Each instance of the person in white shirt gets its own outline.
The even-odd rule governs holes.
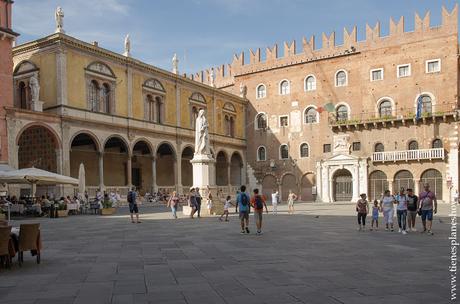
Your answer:
[[[406,234],[407,234],[406,229],[407,210],[408,202],[408,198],[405,193],[405,189],[401,187],[400,192],[396,197],[397,209],[397,216],[399,229],[399,233]]]
[[[385,229],[387,232],[390,228],[392,232],[394,231],[393,226],[394,206],[394,198],[391,194],[389,190],[385,190],[384,195],[381,200],[380,202],[380,206],[384,216]]]
[[[277,212],[277,207],[279,200],[279,194],[277,190],[275,189],[274,188],[272,195],[272,200],[273,212],[276,216]]]

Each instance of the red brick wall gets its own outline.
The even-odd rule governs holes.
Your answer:
[[[19,140],[19,150],[18,154],[19,160],[19,168],[28,168],[33,166],[42,169],[57,173],[56,145],[56,141],[52,133],[43,127],[31,127],[22,134]]]

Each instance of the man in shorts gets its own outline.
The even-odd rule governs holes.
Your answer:
[[[254,189],[253,191],[254,193],[253,197],[251,199],[251,205],[254,209],[254,215],[256,223],[257,229],[257,233],[259,236],[262,232],[262,217],[264,206],[267,214],[268,214],[268,211],[267,206],[265,200],[263,196],[259,195],[259,191],[258,189]]]
[[[426,232],[430,235],[433,235],[432,228],[433,213],[436,214],[437,212],[437,201],[436,197],[434,193],[430,191],[430,187],[428,183],[424,183],[424,191],[420,193],[419,198],[419,210],[421,214],[424,231],[423,229],[422,233]]]
[[[238,193],[237,198],[237,203],[239,211],[239,217],[241,224],[241,234],[245,234],[245,233],[249,234],[250,232],[248,227],[249,223],[250,201],[249,195],[245,192],[246,190],[246,186],[242,185],[240,189],[241,191]]]
[[[274,189],[272,195],[271,194],[272,199],[273,213],[274,214],[276,215],[277,213],[277,207],[279,200],[279,195],[278,190]]]
[[[409,188],[408,190],[407,188],[407,220],[408,228],[410,232],[414,232],[416,231],[415,224],[417,213],[418,202],[418,198],[413,192],[413,190]]]
[[[129,204],[129,208],[131,220],[132,223],[135,223],[133,215],[135,212],[136,216],[136,221],[137,223],[141,223],[139,219],[139,212],[137,203],[136,199],[137,199],[136,187],[132,187],[131,191],[128,192],[127,199]]]

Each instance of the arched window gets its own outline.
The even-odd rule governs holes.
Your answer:
[[[336,112],[337,120],[340,121],[344,121],[348,120],[348,109],[345,105],[341,105],[337,107]]]
[[[308,76],[305,80],[305,91],[311,91],[316,90],[316,80],[314,76]]]
[[[19,84],[18,90],[19,92],[19,105],[21,109],[26,109],[28,108],[27,101],[27,91],[25,83],[21,81]]]
[[[256,98],[258,99],[265,98],[266,96],[266,86],[263,84],[261,84],[257,86],[256,91]]]
[[[305,123],[316,123],[317,121],[317,110],[313,107],[309,107],[311,108],[307,108],[304,115],[304,119]]]
[[[432,143],[432,148],[442,148],[443,146],[442,140],[440,139],[434,139]]]
[[[347,75],[345,71],[343,70],[341,70],[336,73],[335,82],[336,87],[346,86],[347,84]]]
[[[258,113],[256,117],[256,129],[266,129],[267,127],[267,122],[266,115],[263,113]]]
[[[198,116],[198,111],[199,111],[197,107],[193,105],[191,113],[192,114],[191,121],[191,125],[192,129],[195,129],[196,120]]]
[[[288,80],[283,80],[282,82],[281,80],[280,87],[280,93],[281,95],[285,95],[290,94],[290,85]]]
[[[381,143],[376,143],[374,147],[374,152],[384,152],[384,145]]]
[[[225,132],[226,136],[230,136],[231,132],[230,127],[230,119],[228,115],[225,115],[224,119],[225,123]]]
[[[99,91],[100,91],[98,82],[94,80],[93,79],[90,83],[89,88],[89,98],[90,110],[94,112],[99,112],[100,109],[99,104]]]
[[[284,144],[280,146],[280,159],[288,159],[289,157],[289,149],[287,145],[285,144]]]
[[[155,111],[155,102],[152,96],[153,95],[148,94],[146,97],[147,107],[147,112],[146,119],[153,122],[155,119],[155,115],[154,117]]]
[[[257,160],[260,161],[266,161],[266,148],[264,146],[260,146],[257,151]]]
[[[155,113],[156,123],[161,124],[163,124],[163,102],[161,97],[160,96],[156,96],[158,97],[155,97]]]
[[[432,113],[432,100],[430,96],[428,95],[423,95],[419,98],[421,98],[421,110],[422,114],[425,113],[429,114]]]
[[[379,116],[382,117],[387,117],[392,116],[392,106],[390,101],[388,100],[384,100],[380,102],[379,107]]]
[[[413,140],[409,142],[408,147],[409,150],[417,150],[419,149],[418,144],[418,142],[414,140]]]
[[[303,143],[302,145],[301,143],[300,150],[300,156],[301,158],[308,157],[309,157],[309,147],[307,143]]]
[[[229,122],[230,136],[233,137],[235,136],[235,129],[234,131],[235,127],[234,118],[233,116],[230,116]]]
[[[103,96],[103,111],[106,113],[111,113],[111,90],[110,86],[106,83],[104,83],[103,86],[103,92],[102,90]]]

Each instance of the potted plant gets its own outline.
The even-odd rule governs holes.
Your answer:
[[[105,198],[102,203],[103,209],[102,207],[101,214],[102,215],[111,215],[115,213],[116,212],[116,208],[113,207],[113,204],[111,200],[107,198]]]
[[[66,217],[68,216],[68,212],[66,204],[64,202],[60,202],[58,205],[57,210],[58,217]]]

